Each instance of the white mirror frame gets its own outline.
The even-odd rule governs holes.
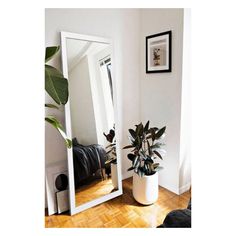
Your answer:
[[[119,137],[119,132],[116,132],[117,157],[117,164],[118,186],[118,190],[111,193],[88,202],[78,206],[75,205],[75,193],[74,176],[73,169],[74,171],[73,160],[73,155],[72,148],[67,150],[68,167],[69,177],[69,196],[70,214],[73,215],[104,202],[116,197],[123,193],[122,188],[121,164],[120,156],[121,156]],[[61,31],[61,47],[62,63],[63,73],[64,77],[68,79],[67,53],[66,46],[66,39],[71,39],[84,40],[109,44],[112,46],[111,58],[113,65],[115,64],[113,54],[114,56],[114,45],[110,39],[103,38],[99,37],[84,35],[75,33],[65,32]],[[65,106],[65,114],[66,132],[68,137],[72,140],[71,127],[70,101],[70,96],[66,105]],[[117,117],[118,117],[117,112],[117,84],[114,78],[114,66],[112,67],[112,72],[114,95],[113,93],[114,99],[114,108],[115,124],[118,124]]]

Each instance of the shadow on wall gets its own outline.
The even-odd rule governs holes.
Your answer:
[[[191,165],[189,155],[185,154],[181,162],[180,161],[180,165],[179,174],[180,172],[179,181],[179,194],[180,194],[186,191],[190,188],[191,184]]]

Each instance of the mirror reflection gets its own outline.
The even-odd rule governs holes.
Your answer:
[[[75,195],[75,205],[78,206],[108,194],[118,189],[117,178],[116,151],[116,144],[113,99],[112,75],[111,70],[112,65],[111,54],[111,46],[110,44],[67,38],[66,43],[68,72],[69,88],[71,123],[71,127],[73,142],[73,155]]]

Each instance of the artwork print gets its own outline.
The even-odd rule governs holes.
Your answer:
[[[167,31],[169,32],[164,32],[159,34],[151,35],[147,37],[146,38],[146,73],[168,72],[171,72],[171,31]]]

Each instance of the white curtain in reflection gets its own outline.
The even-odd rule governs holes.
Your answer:
[[[110,130],[113,127],[114,123],[114,112],[112,100],[111,94],[111,90],[110,86],[108,73],[107,66],[105,63],[101,66],[100,65],[101,77],[102,87],[104,96],[106,99],[104,100],[105,104],[105,109],[107,120],[107,126]]]

